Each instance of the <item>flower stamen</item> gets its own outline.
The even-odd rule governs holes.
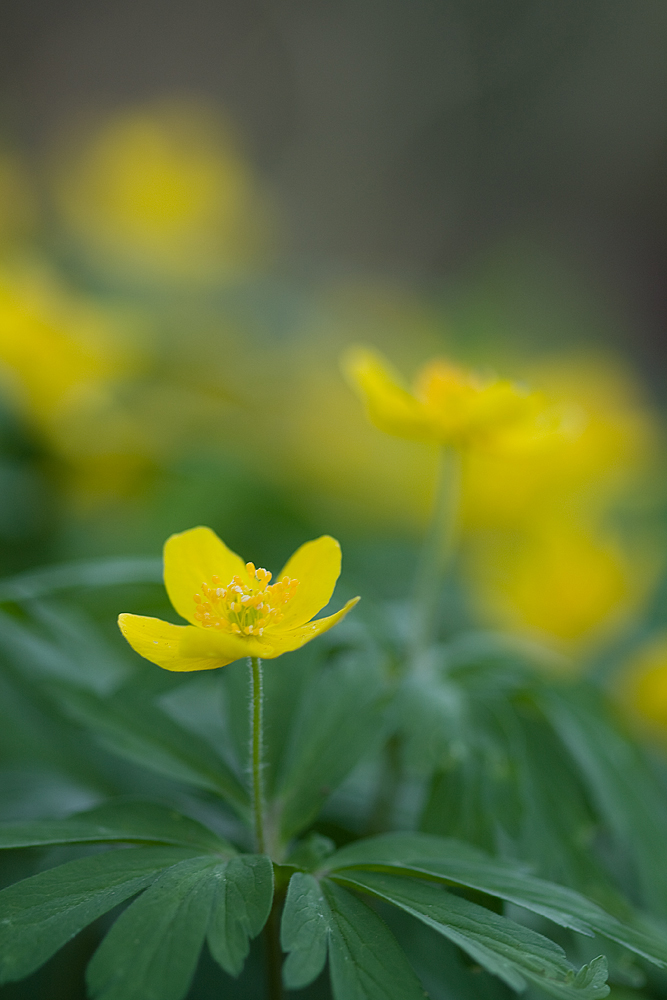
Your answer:
[[[225,587],[220,586],[220,578],[213,576],[210,584],[202,581],[201,590],[193,596],[196,620],[203,628],[211,628],[238,635],[261,637],[267,627],[279,623],[284,617],[283,610],[294,595],[299,585],[299,581],[286,576],[271,585],[272,573],[262,568],[256,568],[252,562],[248,562],[245,567],[250,579],[249,585],[236,575]]]

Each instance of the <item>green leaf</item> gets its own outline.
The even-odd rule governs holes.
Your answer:
[[[308,687],[298,713],[284,767],[276,792],[281,812],[280,831],[286,841],[309,824],[319,811],[324,801],[368,750],[381,731],[383,712],[380,704],[381,686],[376,672],[367,668],[358,658],[350,657],[319,672]]]
[[[180,1000],[187,993],[205,939],[216,883],[216,860],[210,857],[185,860],[167,870],[121,914],[95,953],[87,969],[86,979],[92,997],[102,1000]]]
[[[193,849],[179,848],[151,847],[111,851],[67,863],[14,884],[0,892],[0,983],[21,979],[35,970],[77,933],[100,916],[149,885],[161,871],[193,855]]]
[[[0,582],[0,602],[18,602],[48,595],[62,590],[83,587],[101,587],[121,584],[162,582],[162,560],[153,558],[136,558],[125,557],[67,563],[21,573]]]
[[[342,888],[329,880],[319,881],[312,875],[296,872],[290,882],[281,925],[281,942],[283,949],[289,952],[283,968],[283,981],[288,989],[299,989],[311,983],[322,972],[328,951],[334,1000],[423,1000],[425,993],[393,935],[381,919],[366,905]]]
[[[138,701],[135,692],[119,692],[115,695],[103,698],[70,685],[59,684],[51,686],[66,713],[87,728],[107,746],[124,757],[178,781],[214,792],[226,799],[242,817],[247,818],[249,807],[248,793],[228,766],[206,741],[185,730],[149,701]]]
[[[330,973],[334,1000],[424,1000],[425,993],[399,945],[388,927],[368,906],[341,887],[328,880],[323,880],[322,887],[331,917],[329,947]]]
[[[49,677],[71,681],[77,681],[80,671],[74,659],[65,651],[54,643],[37,634],[33,629],[27,628],[4,612],[0,612],[0,646],[10,663],[20,663],[22,669],[31,679]]]
[[[663,917],[667,917],[667,867],[664,863],[665,842],[667,837],[667,802],[663,789],[653,774],[640,748],[622,733],[617,723],[609,717],[609,710],[593,691],[581,687],[569,692],[545,691],[542,699],[544,708],[565,745],[580,768],[598,808],[613,831],[621,851],[630,853],[647,906]]]
[[[360,841],[343,848],[326,861],[327,871],[336,873],[348,868],[363,867],[426,876],[450,884],[457,884],[499,897],[540,914],[563,926],[590,936],[596,933],[615,941],[662,967],[667,967],[667,937],[641,923],[641,919],[621,922],[588,899],[571,889],[533,877],[517,864],[492,858],[476,849],[451,839],[412,833],[391,833]]]
[[[169,808],[148,802],[122,801],[110,802],[62,820],[43,820],[0,824],[0,848],[14,848],[71,843],[126,842],[165,844],[194,847],[206,851],[232,855],[237,852],[234,847],[198,822]]]
[[[318,977],[325,965],[332,918],[331,912],[319,883],[313,876],[302,872],[296,872],[290,880],[281,923],[281,945],[284,951],[289,953],[282,970],[284,984],[289,989],[300,989],[308,985]]]
[[[448,892],[441,885],[374,872],[357,872],[337,879],[346,886],[372,895],[398,907],[439,932],[461,948],[485,969],[500,978],[515,991],[523,991],[529,981],[562,1000],[599,1000],[610,992],[606,982],[606,961],[602,955],[578,973],[568,961],[561,948],[545,937],[504,917]]]
[[[24,609],[29,616],[65,655],[69,664],[67,673],[62,679],[95,691],[99,694],[105,694],[118,687],[131,672],[131,665],[127,658],[121,655],[99,630],[95,622],[79,607],[54,601],[32,600],[24,603]]]
[[[234,977],[240,974],[249,951],[249,941],[259,934],[267,921],[273,901],[273,867],[269,857],[262,855],[241,855],[216,868],[216,883],[207,938],[211,954],[224,970]]]
[[[608,875],[594,853],[592,841],[599,827],[599,819],[592,807],[580,771],[549,722],[535,712],[532,703],[528,709],[506,703],[498,708],[507,737],[509,754],[514,764],[521,816],[516,838],[519,856],[536,862],[541,877],[567,885],[587,895],[591,895],[604,906],[615,894]]]

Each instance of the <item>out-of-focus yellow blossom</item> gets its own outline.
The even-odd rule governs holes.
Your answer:
[[[552,357],[528,370],[527,376],[553,399],[560,400],[561,433],[543,436],[536,448],[526,440],[505,440],[502,454],[478,450],[468,455],[462,513],[464,524],[472,530],[516,525],[535,518],[536,514],[548,515],[573,509],[573,502],[590,517],[605,509],[611,500],[636,487],[657,450],[657,431],[655,421],[638,396],[637,386],[629,372],[608,355],[572,355]]]
[[[137,444],[136,427],[119,404],[114,392],[115,383],[133,371],[136,359],[119,337],[114,325],[93,305],[64,291],[45,269],[34,266],[0,271],[0,378],[5,395],[42,436],[57,455],[70,467],[73,477],[86,493],[106,496],[123,487],[146,461],[146,455]]]
[[[564,423],[570,420],[571,434],[546,437],[536,449],[508,448],[502,456],[478,450],[468,456],[461,519],[471,555],[468,567],[470,583],[485,616],[501,625],[535,631],[572,646],[589,644],[621,626],[640,605],[659,573],[658,557],[638,534],[615,535],[606,523],[610,509],[639,498],[658,451],[657,425],[639,398],[632,376],[609,356],[576,356],[552,358],[529,372],[532,381],[546,389],[550,397],[564,399]]]
[[[66,297],[44,271],[36,269],[18,272],[6,271],[0,274],[0,361],[5,369],[5,382],[15,373],[15,393],[27,411],[41,423],[50,422],[122,370],[121,361],[104,336],[99,317],[93,309]]]
[[[280,467],[276,462],[276,475],[301,484],[300,491],[310,510],[318,509],[322,517],[337,519],[378,530],[397,529],[414,533],[427,523],[435,487],[436,450],[429,445],[379,435],[364,417],[358,405],[341,379],[333,357],[328,350],[305,345],[299,356],[300,368],[286,377],[291,393],[278,426],[280,440],[276,444],[276,454],[281,456]]]
[[[378,433],[365,416],[361,406],[340,375],[340,356],[351,335],[382,336],[387,349],[408,366],[414,354],[432,355],[441,343],[441,318],[423,302],[393,284],[375,286],[353,282],[335,283],[322,289],[301,312],[301,326],[292,337],[264,343],[252,355],[238,336],[224,349],[224,368],[243,399],[243,436],[235,435],[231,445],[243,450],[242,460],[255,462],[260,473],[280,483],[309,514],[344,530],[365,528],[375,534],[417,535],[427,522],[435,483],[436,448]],[[406,343],[405,328],[411,331],[410,341]],[[206,359],[210,370],[211,351]]]
[[[393,435],[426,442],[465,448],[471,445],[500,445],[504,439],[532,442],[554,428],[553,419],[541,394],[530,392],[507,380],[486,378],[453,365],[446,360],[436,359],[425,365],[417,375],[412,393],[403,387],[400,379],[379,352],[363,347],[354,347],[344,355],[344,367],[353,385],[360,393],[365,402],[369,418],[380,429]]]
[[[221,116],[199,101],[173,100],[137,107],[114,114],[84,143],[71,141],[56,180],[56,198],[61,216],[69,230],[95,254],[99,265],[130,278],[138,274],[206,281],[228,277],[263,259],[271,242],[273,212],[266,194],[240,151],[234,132]]]
[[[616,681],[614,693],[623,713],[628,716],[638,725],[663,741],[667,740],[667,632],[662,631],[636,651]]]
[[[552,359],[526,373],[544,392],[525,394],[508,383],[482,383],[450,367],[427,366],[410,393],[376,353],[357,349],[348,358],[348,370],[364,395],[372,422],[389,433],[462,447],[464,454],[461,512],[462,543],[467,557],[468,579],[483,619],[503,626],[538,634],[571,648],[594,641],[626,621],[647,594],[658,571],[657,561],[638,540],[630,541],[600,527],[610,507],[639,490],[657,444],[655,424],[633,390],[632,378],[606,357],[578,356]],[[422,462],[422,499],[433,496],[434,465]],[[403,484],[400,496],[409,503],[409,489]],[[410,485],[416,481],[413,469],[407,475]],[[489,432],[481,431],[488,419]]]
[[[628,552],[611,536],[566,516],[535,519],[518,532],[481,536],[473,547],[469,565],[471,584],[485,617],[512,629],[530,632],[572,646],[584,641],[597,639],[627,619],[645,597],[659,567],[645,553]]]
[[[164,578],[167,591],[174,608],[190,625],[178,626],[153,618],[128,614],[119,615],[119,625],[125,638],[138,653],[164,669],[175,671],[189,671],[218,668],[243,657],[273,658],[299,648],[340,621],[358,601],[358,597],[351,600],[337,613],[321,619],[311,620],[329,601],[340,573],[341,557],[339,542],[329,536],[323,536],[300,547],[287,562],[275,584],[271,584],[271,573],[244,561],[229,549],[210,528],[198,527],[170,537],[164,547]]]

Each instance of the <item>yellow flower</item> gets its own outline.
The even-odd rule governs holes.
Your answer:
[[[365,400],[369,417],[378,428],[390,434],[428,442],[463,447],[472,443],[500,443],[504,433],[515,437],[518,432],[531,439],[553,428],[545,418],[547,411],[543,397],[536,393],[530,393],[508,380],[485,378],[455,366],[444,360],[435,359],[425,365],[419,373],[412,393],[405,389],[382,355],[367,348],[357,347],[349,350],[344,358],[344,367],[353,385]]]
[[[218,668],[242,657],[272,658],[299,648],[340,621],[360,598],[354,598],[333,615],[312,621],[313,616],[328,604],[340,573],[341,557],[339,542],[326,535],[302,545],[287,562],[276,583],[270,584],[271,574],[236,555],[208,527],[197,527],[168,538],[164,550],[164,579],[168,595],[175,609],[191,625],[177,626],[154,618],[125,614],[119,615],[119,626],[130,645],[141,655],[165,669],[173,671],[188,671]]]
[[[593,355],[578,352],[570,355],[554,355],[527,370],[527,377],[552,399],[560,401],[561,432],[539,441],[539,448],[511,447],[509,439],[501,452],[475,450],[468,458],[462,518],[467,530],[494,530],[524,523],[538,511],[553,515],[571,510],[574,505],[590,519],[596,519],[625,496],[649,491],[642,483],[658,453],[658,428],[650,413],[642,403],[639,388],[627,366],[623,368],[611,357],[602,353]]]
[[[55,201],[66,226],[83,245],[87,260],[129,278],[141,274],[200,281],[240,272],[265,258],[273,239],[273,210],[267,194],[240,149],[232,125],[201,101],[183,99],[152,102],[123,110],[103,121],[93,133],[67,144],[55,181]]]
[[[631,718],[636,725],[663,741],[667,738],[667,633],[663,631],[655,635],[632,655],[627,666],[614,685],[614,693],[619,707],[623,713]]]
[[[595,524],[591,525],[569,513],[562,515],[544,515],[514,531],[481,534],[470,555],[468,565],[473,592],[483,615],[498,624],[540,635],[570,647],[593,642],[619,630],[646,596],[658,568],[643,553],[624,547],[614,535]]]

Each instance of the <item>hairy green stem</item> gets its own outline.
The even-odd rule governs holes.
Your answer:
[[[417,662],[432,643],[436,628],[437,609],[443,579],[453,557],[458,529],[458,513],[460,497],[461,459],[459,452],[450,447],[441,448],[436,489],[431,520],[417,568],[414,591],[413,633],[413,661]]]
[[[258,853],[263,854],[266,848],[264,825],[264,802],[262,769],[263,765],[263,699],[262,668],[261,660],[257,657],[250,657],[249,662],[251,678],[250,708],[251,722],[250,756],[251,762],[253,815],[255,840],[255,846]]]

